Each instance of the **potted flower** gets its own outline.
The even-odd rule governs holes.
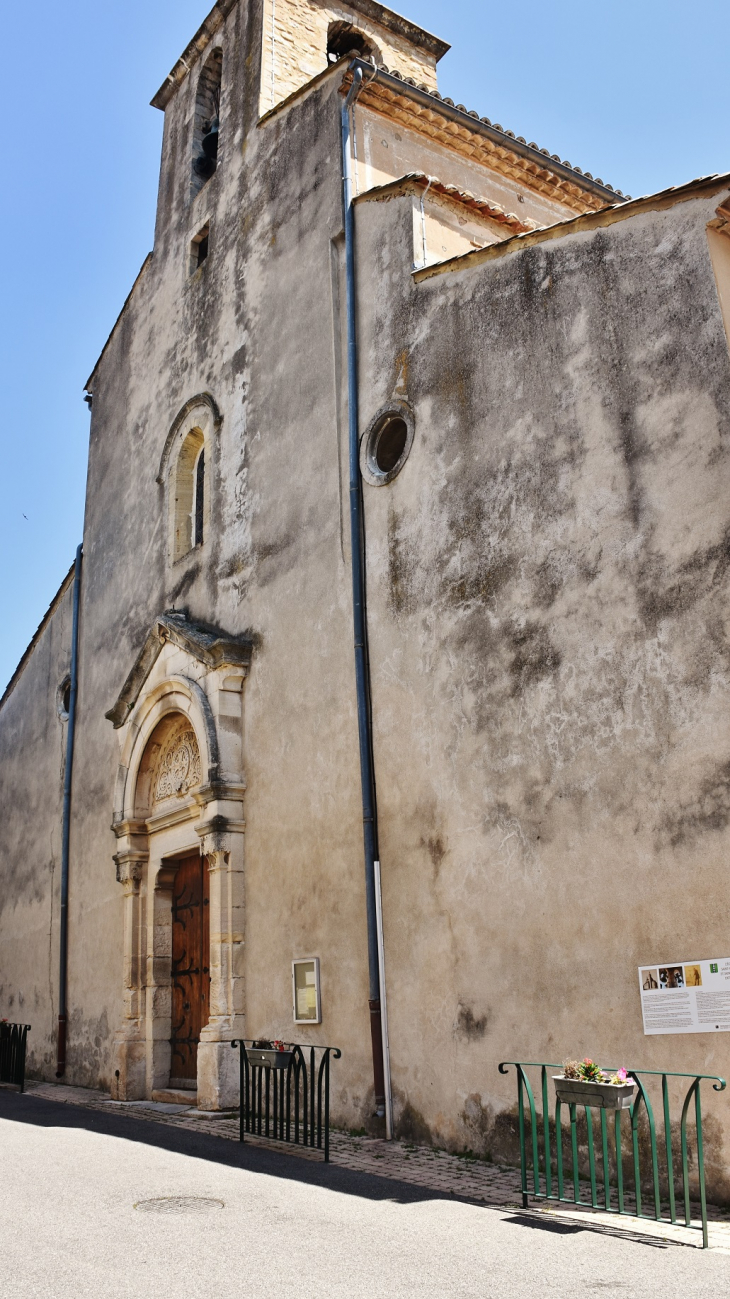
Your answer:
[[[284,1070],[288,1067],[293,1055],[293,1050],[279,1039],[271,1041],[263,1039],[255,1041],[251,1047],[246,1049],[246,1054],[250,1065],[266,1068],[274,1068]]]
[[[580,1062],[567,1060],[564,1064],[562,1075],[554,1076],[556,1095],[561,1102],[598,1108],[611,1109],[629,1108],[632,1102],[636,1084],[629,1076],[626,1069],[622,1068],[613,1073],[604,1071],[589,1057]]]

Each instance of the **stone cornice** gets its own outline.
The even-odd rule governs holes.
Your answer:
[[[195,829],[198,836],[202,839],[212,836],[216,841],[223,835],[234,833],[244,833],[246,824],[244,819],[235,819],[220,815],[216,815],[207,820],[196,825]]]
[[[146,822],[143,820],[124,819],[113,823],[111,827],[117,838],[121,838],[126,836],[132,837],[146,834]]]
[[[193,791],[191,795],[199,806],[204,807],[212,802],[229,801],[238,802],[243,800],[246,790],[246,783],[241,781],[229,782],[224,780],[202,785],[197,789]]]
[[[166,642],[173,643],[209,668],[237,667],[246,675],[251,662],[253,646],[251,641],[243,637],[232,637],[217,628],[188,619],[184,613],[167,612],[156,619],[114,705],[105,715],[117,729],[124,725],[132,710],[150,673]]]
[[[149,817],[146,823],[147,832],[151,834],[194,819],[200,815],[197,803],[191,797],[182,805],[155,813]]]
[[[451,45],[397,13],[373,0],[348,0],[348,7],[362,14],[385,29],[399,36],[413,45],[432,55],[437,63],[451,49]]]
[[[178,88],[198,61],[209,44],[211,39],[223,24],[238,0],[218,0],[209,13],[160,88],[151,101],[151,106],[164,110]]]

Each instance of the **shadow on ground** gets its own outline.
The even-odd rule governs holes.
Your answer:
[[[139,1119],[129,1115],[82,1108],[18,1093],[0,1091],[0,1118],[37,1127],[80,1129],[228,1166],[287,1180],[331,1189],[340,1193],[376,1201],[410,1204],[443,1199],[505,1214],[505,1209],[468,1198],[345,1168],[223,1139],[216,1136]],[[682,1242],[661,1240],[588,1220],[584,1223],[566,1223],[537,1212],[510,1213],[503,1221],[513,1225],[563,1235],[574,1235],[585,1231],[619,1237],[623,1240],[653,1248],[685,1247]]]

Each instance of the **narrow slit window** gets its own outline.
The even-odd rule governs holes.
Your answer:
[[[203,447],[199,454],[196,466],[195,477],[194,508],[193,530],[195,546],[202,545],[204,537],[204,502],[205,480],[205,451]]]
[[[209,247],[210,227],[207,223],[198,233],[191,242],[190,257],[190,275],[194,274],[197,269],[199,269],[208,257]]]

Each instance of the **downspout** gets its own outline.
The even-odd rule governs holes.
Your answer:
[[[385,1093],[375,863],[378,858],[378,834],[372,735],[370,678],[367,635],[365,571],[365,540],[362,489],[359,461],[358,361],[357,351],[352,146],[351,107],[363,83],[363,68],[354,64],[352,83],[341,110],[341,121],[346,279],[348,394],[349,483],[355,670],[361,781],[369,974],[369,1003],[375,1103],[378,1117],[385,1115]]]
[[[272,9],[271,16],[271,108],[274,108],[275,96],[275,46],[276,24],[276,0],[271,0]]]
[[[60,925],[59,982],[58,1048],[56,1077],[63,1077],[66,1065],[68,934],[69,852],[72,779],[78,674],[79,609],[83,547],[79,544],[76,554],[74,574],[70,689],[63,800]]]

